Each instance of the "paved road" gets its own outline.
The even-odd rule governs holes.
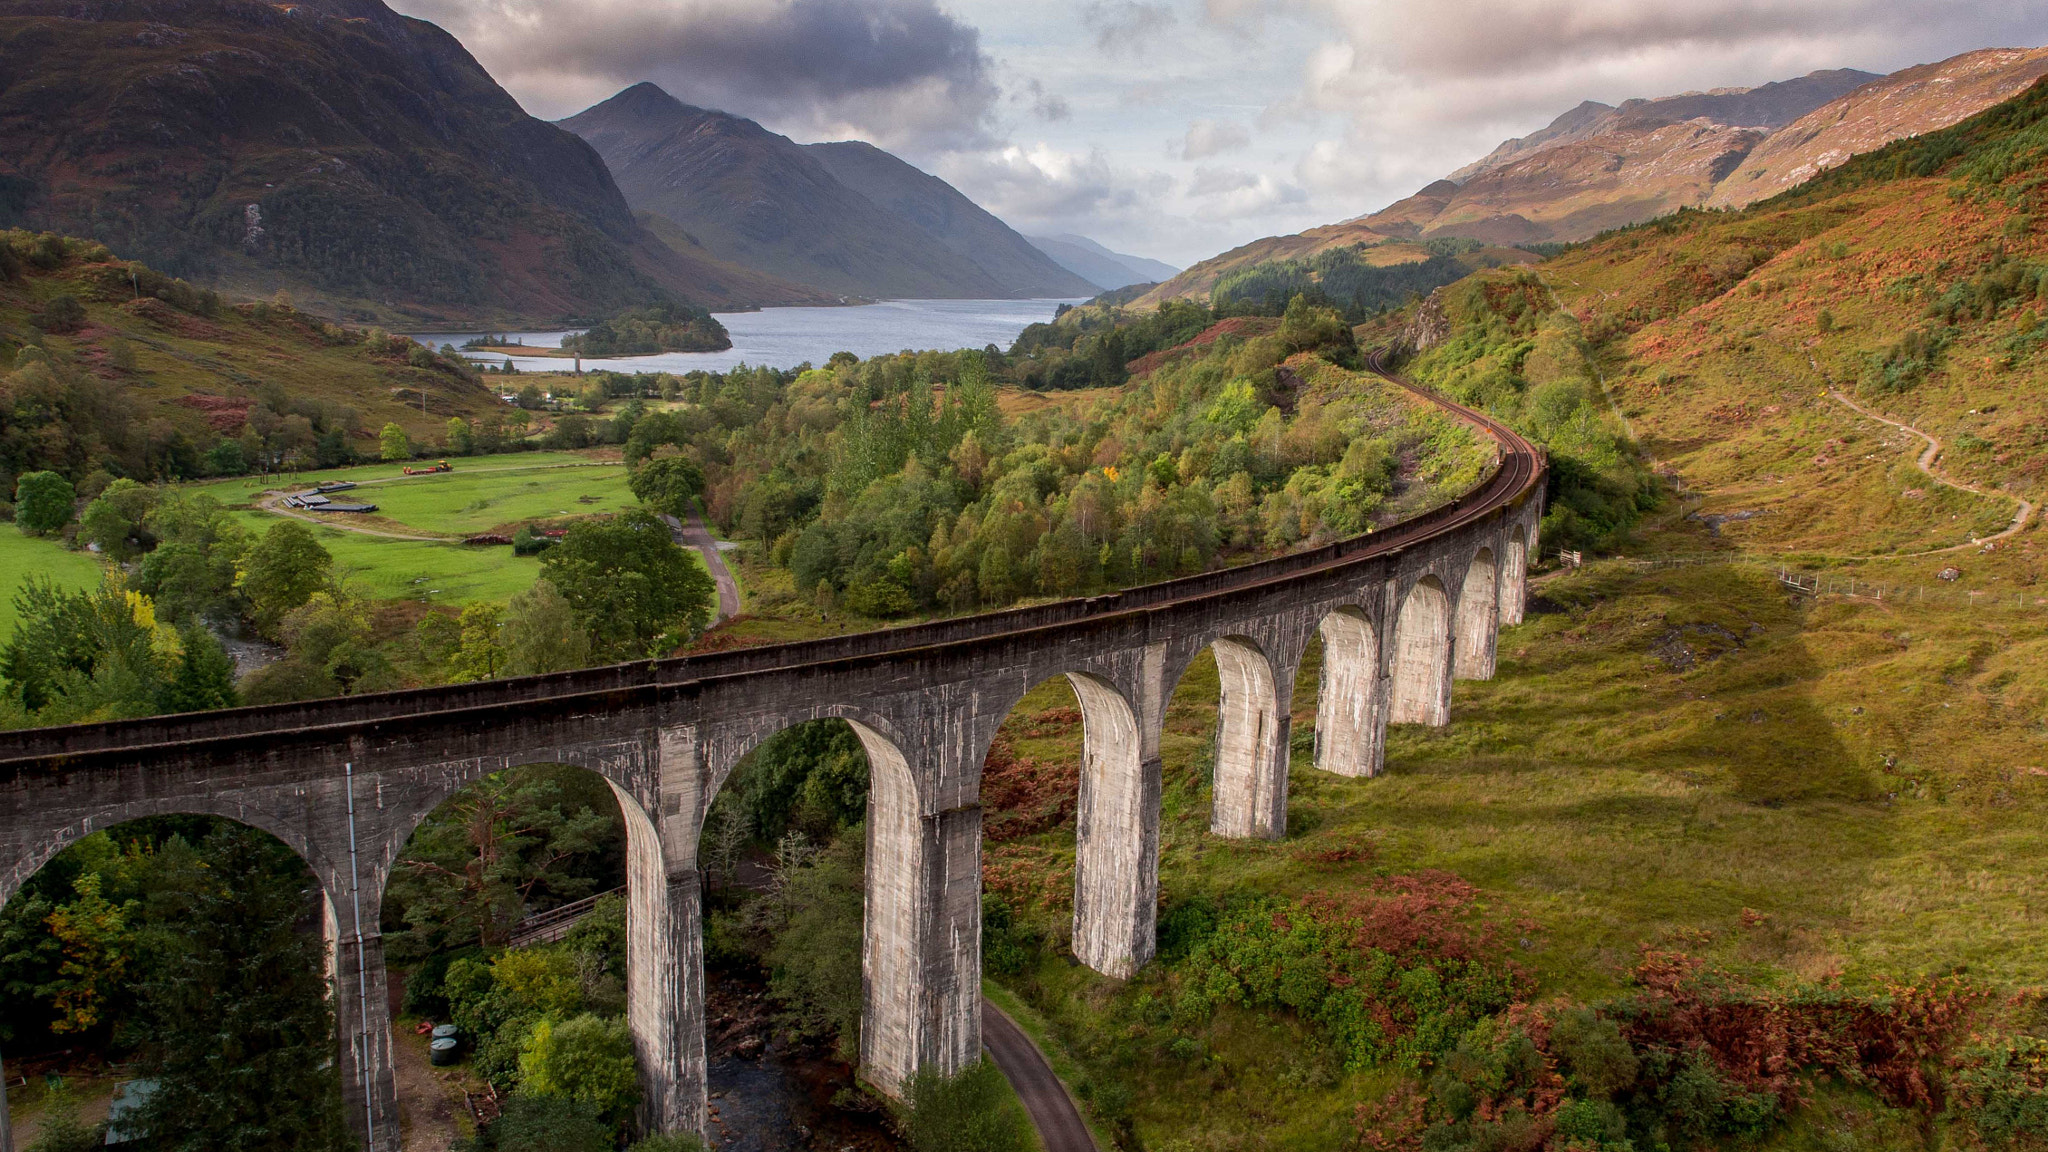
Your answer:
[[[1019,1095],[1039,1135],[1046,1152],[1098,1152],[1097,1145],[1063,1084],[1050,1068],[1041,1052],[1012,1020],[985,997],[981,1001],[982,1040],[985,1049]]]
[[[718,594],[718,611],[714,623],[739,615],[740,601],[737,583],[723,559],[716,540],[708,530],[697,511],[693,509],[686,524],[669,515],[662,518],[669,523],[678,545],[699,550],[716,585]]]

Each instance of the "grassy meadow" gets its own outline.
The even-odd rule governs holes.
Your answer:
[[[514,556],[506,545],[462,545],[462,537],[495,530],[508,534],[519,521],[617,512],[636,504],[615,453],[535,452],[452,459],[454,472],[407,477],[400,463],[379,463],[296,475],[288,483],[249,477],[207,482],[195,486],[236,509],[236,518],[253,533],[262,533],[286,517],[254,506],[268,491],[299,491],[322,482],[349,480],[363,486],[349,494],[380,505],[375,515],[336,514],[311,525],[318,541],[334,556],[336,574],[373,599],[457,605],[475,600],[503,601],[531,586],[540,571],[539,558]],[[349,527],[399,534],[445,537],[441,540],[393,539]]]
[[[1446,869],[1479,888],[1471,914],[1534,979],[1534,1000],[1600,1001],[1623,992],[1642,948],[1683,950],[1760,987],[1876,989],[1888,981],[1961,971],[2001,996],[2048,984],[2048,727],[2048,611],[1791,597],[1765,568],[1725,564],[1646,574],[1619,562],[1542,579],[1528,623],[1503,632],[1496,680],[1458,683],[1450,727],[1393,729],[1382,776],[1354,781],[1312,769],[1316,651],[1296,686],[1289,834],[1278,843],[1227,841],[1208,834],[1210,752],[1218,687],[1213,660],[1198,661],[1173,693],[1163,738],[1162,905],[1249,891],[1293,896],[1359,890],[1384,877]],[[1386,1072],[1344,1073],[1307,1024],[1226,1007],[1195,1029],[1163,1023],[1151,1004],[1170,996],[1166,966],[1156,964],[1127,983],[1102,978],[1054,951],[1000,984],[1035,1011],[1090,1090],[1126,1094],[1135,1129],[1148,1148],[1332,1148],[1353,1146],[1352,1108],[1392,1085]],[[1067,796],[1063,823],[1012,838],[993,823],[984,857],[989,890],[1003,892],[1051,943],[1071,933],[1072,798],[1080,736],[1069,689],[1053,680],[1015,709],[1003,734],[1035,798]],[[1864,1147],[1926,1148],[1922,1132],[1855,1093],[1827,1093],[1821,1111],[1863,1134]],[[1814,1113],[1779,1131],[1766,1146],[1818,1149]]]
[[[31,576],[47,576],[64,588],[84,588],[97,584],[105,567],[91,553],[70,551],[54,539],[27,535],[12,525],[0,526],[0,637],[11,636],[17,620],[14,595]]]

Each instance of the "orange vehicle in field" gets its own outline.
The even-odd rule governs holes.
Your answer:
[[[409,466],[403,467],[404,475],[423,475],[453,471],[452,465],[444,459],[436,462],[433,466],[417,468]]]

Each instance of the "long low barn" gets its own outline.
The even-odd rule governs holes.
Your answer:
[[[317,489],[288,495],[284,501],[286,506],[309,511],[332,512],[365,513],[377,511],[378,506],[370,503],[337,503]]]

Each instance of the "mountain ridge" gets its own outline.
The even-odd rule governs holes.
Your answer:
[[[868,145],[803,146],[744,117],[685,104],[652,83],[641,82],[557,124],[587,141],[603,160],[634,210],[662,215],[719,258],[843,296],[915,298],[1029,298],[1046,289],[1078,295],[1087,291],[1003,224],[938,179]],[[836,166],[884,198],[881,204],[835,174]],[[972,245],[976,237],[991,249],[969,257],[954,244]]]
[[[1113,251],[1087,237],[1074,234],[1063,234],[1056,236],[1028,236],[1028,241],[1069,271],[1106,291],[1112,291],[1138,284],[1163,282],[1178,274],[1181,269],[1160,261]]]
[[[91,236],[178,275],[248,295],[287,290],[304,305],[359,321],[426,323],[536,321],[602,314],[667,296],[705,305],[816,302],[820,294],[692,253],[675,252],[640,227],[598,155],[580,140],[526,114],[451,34],[371,0],[321,0],[285,5],[233,0],[15,0],[0,17],[0,223]]]
[[[964,258],[1012,291],[1036,297],[1069,297],[1092,294],[1094,285],[1036,247],[1026,238],[939,177],[927,173],[890,153],[864,141],[837,141],[803,145],[836,179]]]
[[[1867,74],[1848,69],[1824,71],[1751,89],[1728,89],[1625,102],[1617,107],[1585,101],[1534,134],[1504,142],[1487,156],[1376,212],[1289,236],[1263,238],[1198,263],[1138,301],[1141,306],[1172,298],[1203,298],[1224,275],[1267,259],[1299,259],[1333,247],[1367,244],[1390,256],[1399,244],[1451,237],[1507,246],[1578,240],[1689,207],[1737,207],[1791,186],[1779,181],[1804,163],[1803,176],[1899,138],[1945,127],[2016,95],[2048,70],[2048,48],[1977,50],[1848,86]],[[1789,142],[1775,176],[1747,181],[1755,186],[1738,196],[1730,184],[1757,166],[1756,157],[1776,157],[1774,142]],[[1816,96],[1846,87],[1848,91],[1804,112]],[[1781,120],[1777,127],[1723,122],[1727,120]]]

